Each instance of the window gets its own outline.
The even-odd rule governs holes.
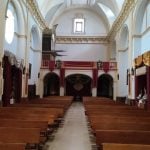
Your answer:
[[[14,17],[12,9],[13,9],[12,5],[11,5],[8,7],[6,19],[5,34],[5,39],[9,44],[12,42],[14,35],[14,31],[15,23],[14,19],[15,21]]]
[[[74,20],[74,33],[84,33],[84,25],[85,23],[83,18],[77,18],[75,19]]]

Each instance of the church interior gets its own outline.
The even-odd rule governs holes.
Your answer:
[[[106,150],[150,150],[150,71],[150,0],[44,0],[6,0],[0,2],[0,106],[0,150]]]

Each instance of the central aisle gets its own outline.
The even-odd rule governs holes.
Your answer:
[[[74,102],[68,110],[65,116],[64,121],[64,125],[60,128],[58,130],[53,141],[49,143],[49,147],[50,146],[48,150],[91,150],[92,148],[90,140],[90,134],[88,130],[88,125],[84,111],[84,108],[82,103],[80,102]]]

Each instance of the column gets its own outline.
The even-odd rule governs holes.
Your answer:
[[[2,100],[3,88],[3,72],[2,63],[4,52],[4,44],[5,30],[5,20],[6,22],[5,18],[6,20],[5,15],[7,6],[8,0],[3,0],[5,1],[1,1],[0,4],[0,101]]]
[[[97,96],[97,88],[95,87],[93,88],[92,89],[92,96],[95,97]]]
[[[60,96],[64,96],[64,87],[61,86],[60,89]]]

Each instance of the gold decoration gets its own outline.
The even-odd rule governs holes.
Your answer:
[[[150,51],[149,51],[143,54],[143,63],[148,66],[150,66]]]
[[[135,59],[135,66],[137,67],[141,65],[143,61],[142,56],[141,54],[141,56],[137,56],[139,57]]]

